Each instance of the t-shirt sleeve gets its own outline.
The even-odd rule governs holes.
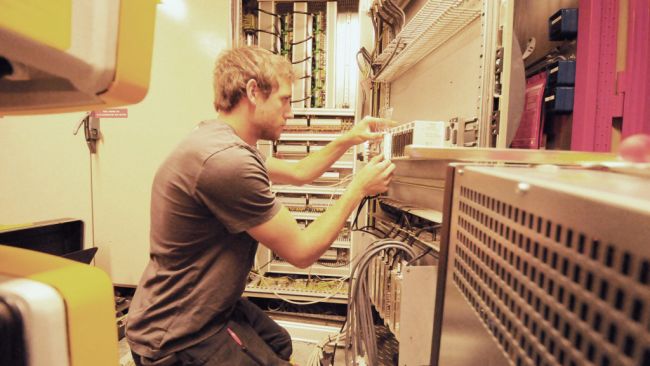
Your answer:
[[[234,146],[213,155],[205,161],[201,172],[198,177],[195,190],[196,195],[225,227],[230,233],[239,233],[270,220],[281,208],[280,203],[276,201],[274,193],[270,189],[270,182],[267,171],[261,159],[252,152],[240,146]]]

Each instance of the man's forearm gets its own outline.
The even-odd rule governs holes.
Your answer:
[[[342,135],[328,144],[322,149],[311,153],[296,164],[296,171],[300,172],[305,182],[311,182],[319,177],[337,161],[347,150],[353,146],[346,135]]]
[[[305,241],[310,247],[308,251],[311,256],[311,263],[315,262],[331,245],[338,236],[342,227],[359,204],[364,196],[361,190],[351,186],[338,200],[302,232],[306,236]]]

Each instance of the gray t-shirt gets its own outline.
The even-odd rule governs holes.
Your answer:
[[[258,243],[245,231],[271,219],[281,208],[270,188],[270,183],[263,157],[258,150],[241,140],[228,125],[217,121],[208,121],[200,124],[186,139],[182,141],[160,167],[153,181],[151,206],[150,258],[130,307],[127,329],[127,337],[132,350],[145,357],[157,358],[191,346],[207,338],[221,329],[234,305],[244,291],[247,275],[253,263]]]

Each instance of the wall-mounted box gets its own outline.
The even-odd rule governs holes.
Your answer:
[[[576,60],[559,60],[548,66],[548,87],[561,86],[570,86],[575,84],[576,64]]]
[[[569,8],[559,10],[549,18],[549,39],[552,41],[558,41],[575,39],[577,35],[578,25],[578,8]]]
[[[550,93],[544,98],[544,102],[545,108],[547,112],[556,113],[570,113],[573,111],[574,91],[574,87],[557,87],[550,90]]]

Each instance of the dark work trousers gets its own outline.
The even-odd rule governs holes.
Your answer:
[[[288,332],[265,314],[261,309],[246,299],[240,299],[236,305],[232,315],[226,326],[219,331],[202,342],[158,360],[143,358],[133,352],[132,353],[136,366],[199,366],[228,365],[257,366],[261,365],[270,366],[278,365],[282,366],[291,365],[288,361],[292,353],[292,344]],[[239,338],[246,350],[245,352],[228,331],[228,328]]]

